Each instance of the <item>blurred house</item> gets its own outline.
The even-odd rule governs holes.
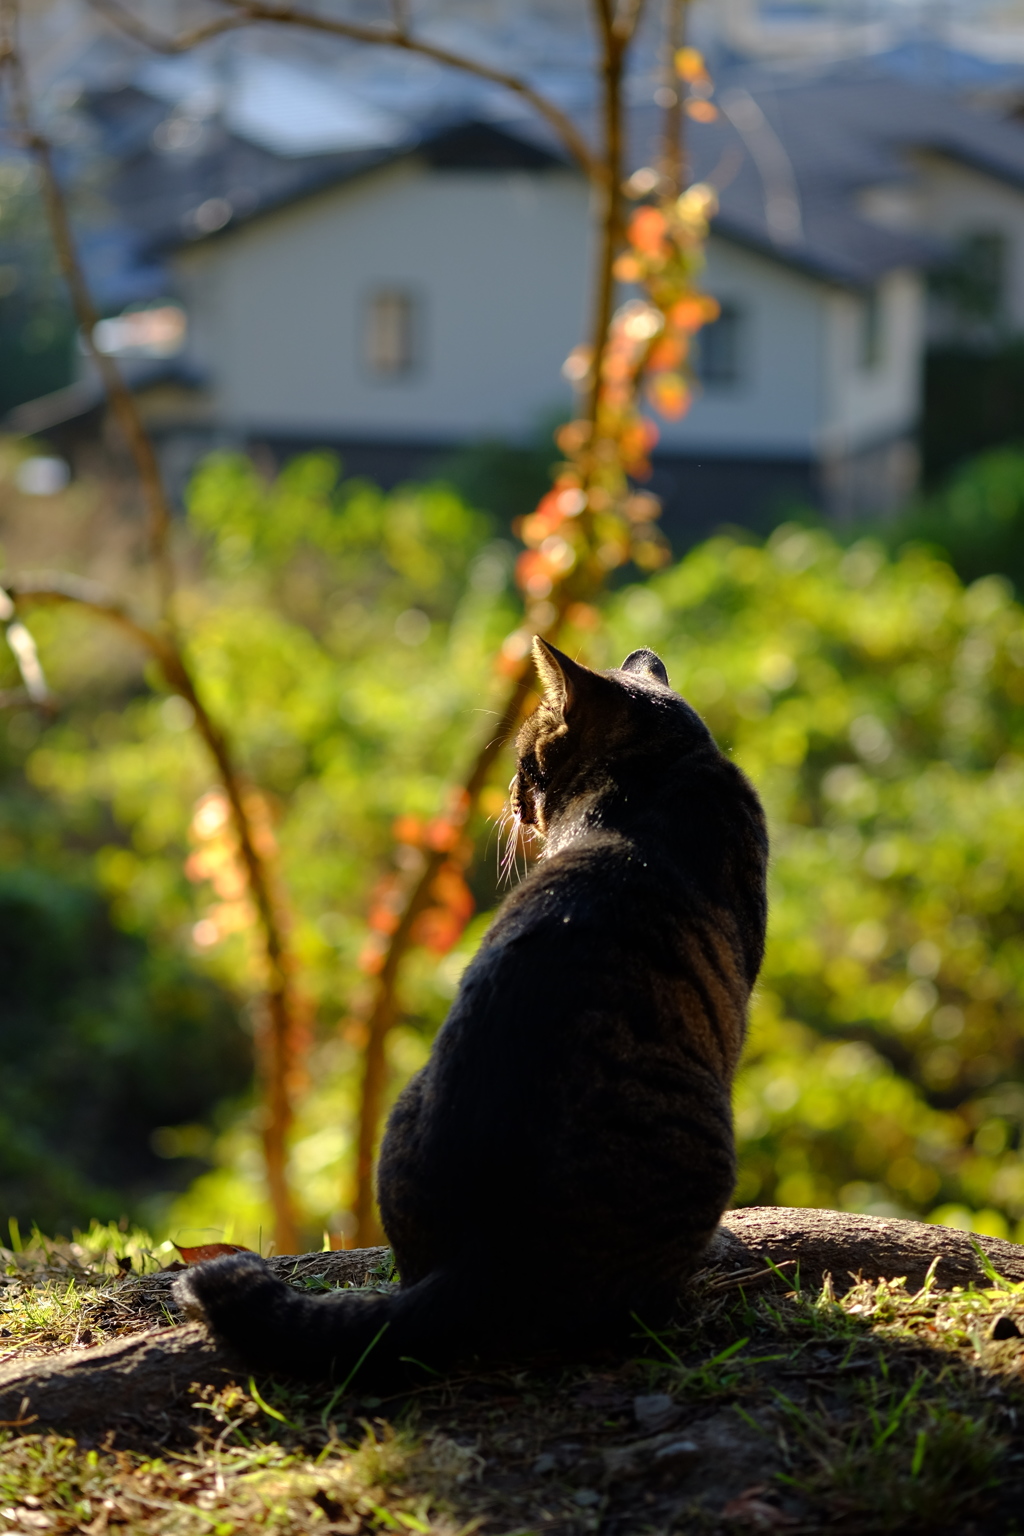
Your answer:
[[[229,129],[208,106],[169,104],[133,87],[94,94],[84,105],[112,148],[111,198],[134,242],[124,291],[137,299],[143,270],[184,308],[176,347],[165,323],[161,351],[109,332],[109,347],[127,358],[171,473],[179,477],[206,446],[263,443],[279,456],[316,443],[337,446],[350,470],[390,482],[428,472],[460,446],[487,438],[526,442],[543,421],[572,407],[560,364],[585,333],[590,245],[588,188],[556,147],[523,121],[461,116],[410,122],[364,102],[351,104],[347,146],[332,153],[284,153]],[[718,121],[687,127],[693,173],[719,186],[721,205],[708,250],[707,288],[721,300],[722,317],[700,337],[701,394],[683,422],[662,422],[654,484],[678,533],[697,533],[724,521],[764,524],[795,500],[811,501],[837,514],[897,504],[914,484],[923,349],[929,336],[1024,332],[1024,128],[930,90],[850,68],[812,81],[741,73],[720,85]],[[100,410],[98,385],[86,375],[68,390],[18,409],[13,425],[52,437],[81,432]],[[659,115],[641,104],[630,117],[634,165],[654,159]]]
[[[229,220],[220,229],[181,241],[172,256],[177,285],[191,320],[187,359],[210,382],[212,416],[236,439],[265,441],[278,453],[316,442],[337,444],[350,468],[388,479],[424,471],[461,444],[491,438],[527,441],[543,419],[569,412],[573,401],[560,366],[586,330],[590,240],[588,191],[581,177],[554,156],[493,125],[467,122],[330,184]],[[696,524],[749,519],[787,497],[827,501],[831,507],[891,503],[912,483],[921,335],[921,267],[932,251],[913,235],[866,226],[852,211],[800,240],[773,237],[758,186],[750,206],[727,193],[709,250],[708,287],[722,301],[722,318],[701,338],[701,397],[683,423],[662,422],[657,481],[678,516],[689,506]]]

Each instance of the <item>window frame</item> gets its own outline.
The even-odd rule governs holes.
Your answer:
[[[719,299],[719,317],[705,325],[697,335],[695,371],[698,380],[704,392],[731,392],[742,388],[749,375],[749,370],[745,363],[747,348],[745,338],[749,328],[749,309],[742,301],[733,299]],[[725,354],[726,361],[723,368],[721,357],[714,357],[719,352]],[[717,344],[709,348],[709,342],[714,335]],[[712,353],[713,365],[709,371],[709,352]],[[726,331],[715,331],[725,322]]]
[[[881,283],[876,283],[861,295],[858,316],[857,351],[857,366],[862,373],[874,373],[884,366],[886,354],[885,337],[885,302]]]
[[[363,374],[374,382],[385,385],[406,381],[422,369],[422,300],[418,290],[411,285],[399,282],[379,283],[363,293],[360,309],[360,356]],[[393,361],[388,360],[388,339],[380,334],[390,322],[395,328],[391,353]],[[389,322],[381,313],[389,305],[393,306],[395,317]]]

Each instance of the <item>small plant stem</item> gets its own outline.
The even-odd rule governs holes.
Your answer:
[[[591,363],[585,415],[593,428],[597,422],[604,354],[614,306],[615,288],[614,263],[622,239],[621,192],[623,147],[622,138],[622,82],[628,38],[624,41],[616,27],[615,15],[611,0],[592,0],[601,50],[601,76],[603,139],[600,176],[595,189],[599,199],[598,234],[593,292]]]
[[[661,170],[664,196],[678,196],[682,189],[685,171],[684,116],[683,83],[678,76],[675,63],[677,53],[685,45],[689,0],[666,0],[664,87],[672,92],[673,98],[664,109]]]

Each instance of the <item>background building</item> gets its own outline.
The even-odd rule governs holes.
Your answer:
[[[89,276],[108,316],[103,343],[126,361],[176,485],[211,445],[260,443],[278,456],[318,443],[339,448],[350,470],[388,483],[448,466],[454,454],[482,441],[535,445],[572,404],[560,364],[585,333],[590,230],[587,186],[533,119],[492,88],[378,49],[314,50],[298,35],[276,56],[260,32],[177,59],[156,59],[78,12],[73,48],[54,33],[57,5],[39,7],[38,29],[54,75],[52,112],[71,175],[102,194],[107,212],[81,222]],[[928,355],[952,348],[986,358],[1024,332],[1024,129],[1013,116],[1013,29],[985,29],[967,96],[963,79],[911,78],[928,47],[963,63],[962,39],[921,6],[911,35],[905,7],[784,9],[738,4],[697,10],[697,28],[717,60],[718,120],[686,130],[692,173],[719,188],[721,207],[708,249],[707,283],[723,313],[699,340],[700,394],[684,421],[662,423],[654,478],[678,537],[730,520],[764,527],[796,498],[840,516],[899,505],[916,484]],[[583,124],[590,107],[581,92],[582,13],[533,14],[495,35],[493,7],[454,2],[436,7],[436,22],[478,46],[526,48],[526,64]],[[21,404],[8,420],[15,430],[45,435],[74,459],[95,444],[103,413],[98,385],[81,362],[71,384]],[[656,157],[658,66],[642,48],[631,87],[630,154],[634,168]],[[188,7],[152,4],[150,18],[171,28]],[[967,376],[959,356],[949,378]]]

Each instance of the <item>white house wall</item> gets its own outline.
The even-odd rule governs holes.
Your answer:
[[[770,258],[766,259],[720,237],[712,236],[702,286],[722,303],[735,305],[740,315],[739,376],[735,384],[703,388],[686,416],[679,423],[660,422],[662,449],[671,452],[757,457],[808,458],[816,452],[822,413],[827,288],[820,283]]]
[[[229,431],[310,438],[461,442],[492,435],[514,439],[532,436],[547,413],[571,405],[560,365],[586,331],[590,215],[585,184],[569,172],[436,171],[408,161],[324,192],[180,252],[177,272],[190,314],[190,354],[209,376],[217,418]],[[690,455],[810,460],[841,446],[848,452],[915,425],[918,405],[918,278],[902,273],[885,281],[885,361],[869,376],[860,375],[856,354],[857,297],[718,236],[711,236],[704,287],[740,313],[739,377],[733,385],[705,387],[682,422],[660,422],[662,452]],[[365,363],[363,333],[368,298],[380,289],[403,289],[418,299],[420,359],[407,375],[378,379]]]
[[[433,171],[409,162],[325,192],[180,253],[177,269],[192,317],[193,357],[209,372],[223,422],[238,430],[451,441],[493,434],[515,438],[533,433],[543,412],[565,406],[570,399],[560,366],[583,333],[588,266],[588,192],[580,179],[566,172]],[[420,360],[406,376],[376,379],[362,357],[365,307],[374,289],[405,289],[417,300]]]
[[[924,312],[922,281],[916,272],[900,271],[889,274],[878,286],[875,297],[879,307],[877,361],[868,367],[862,354],[865,319],[865,297],[837,288],[828,293],[823,413],[819,446],[826,458],[849,453],[911,433],[918,423],[921,389],[920,366]]]

